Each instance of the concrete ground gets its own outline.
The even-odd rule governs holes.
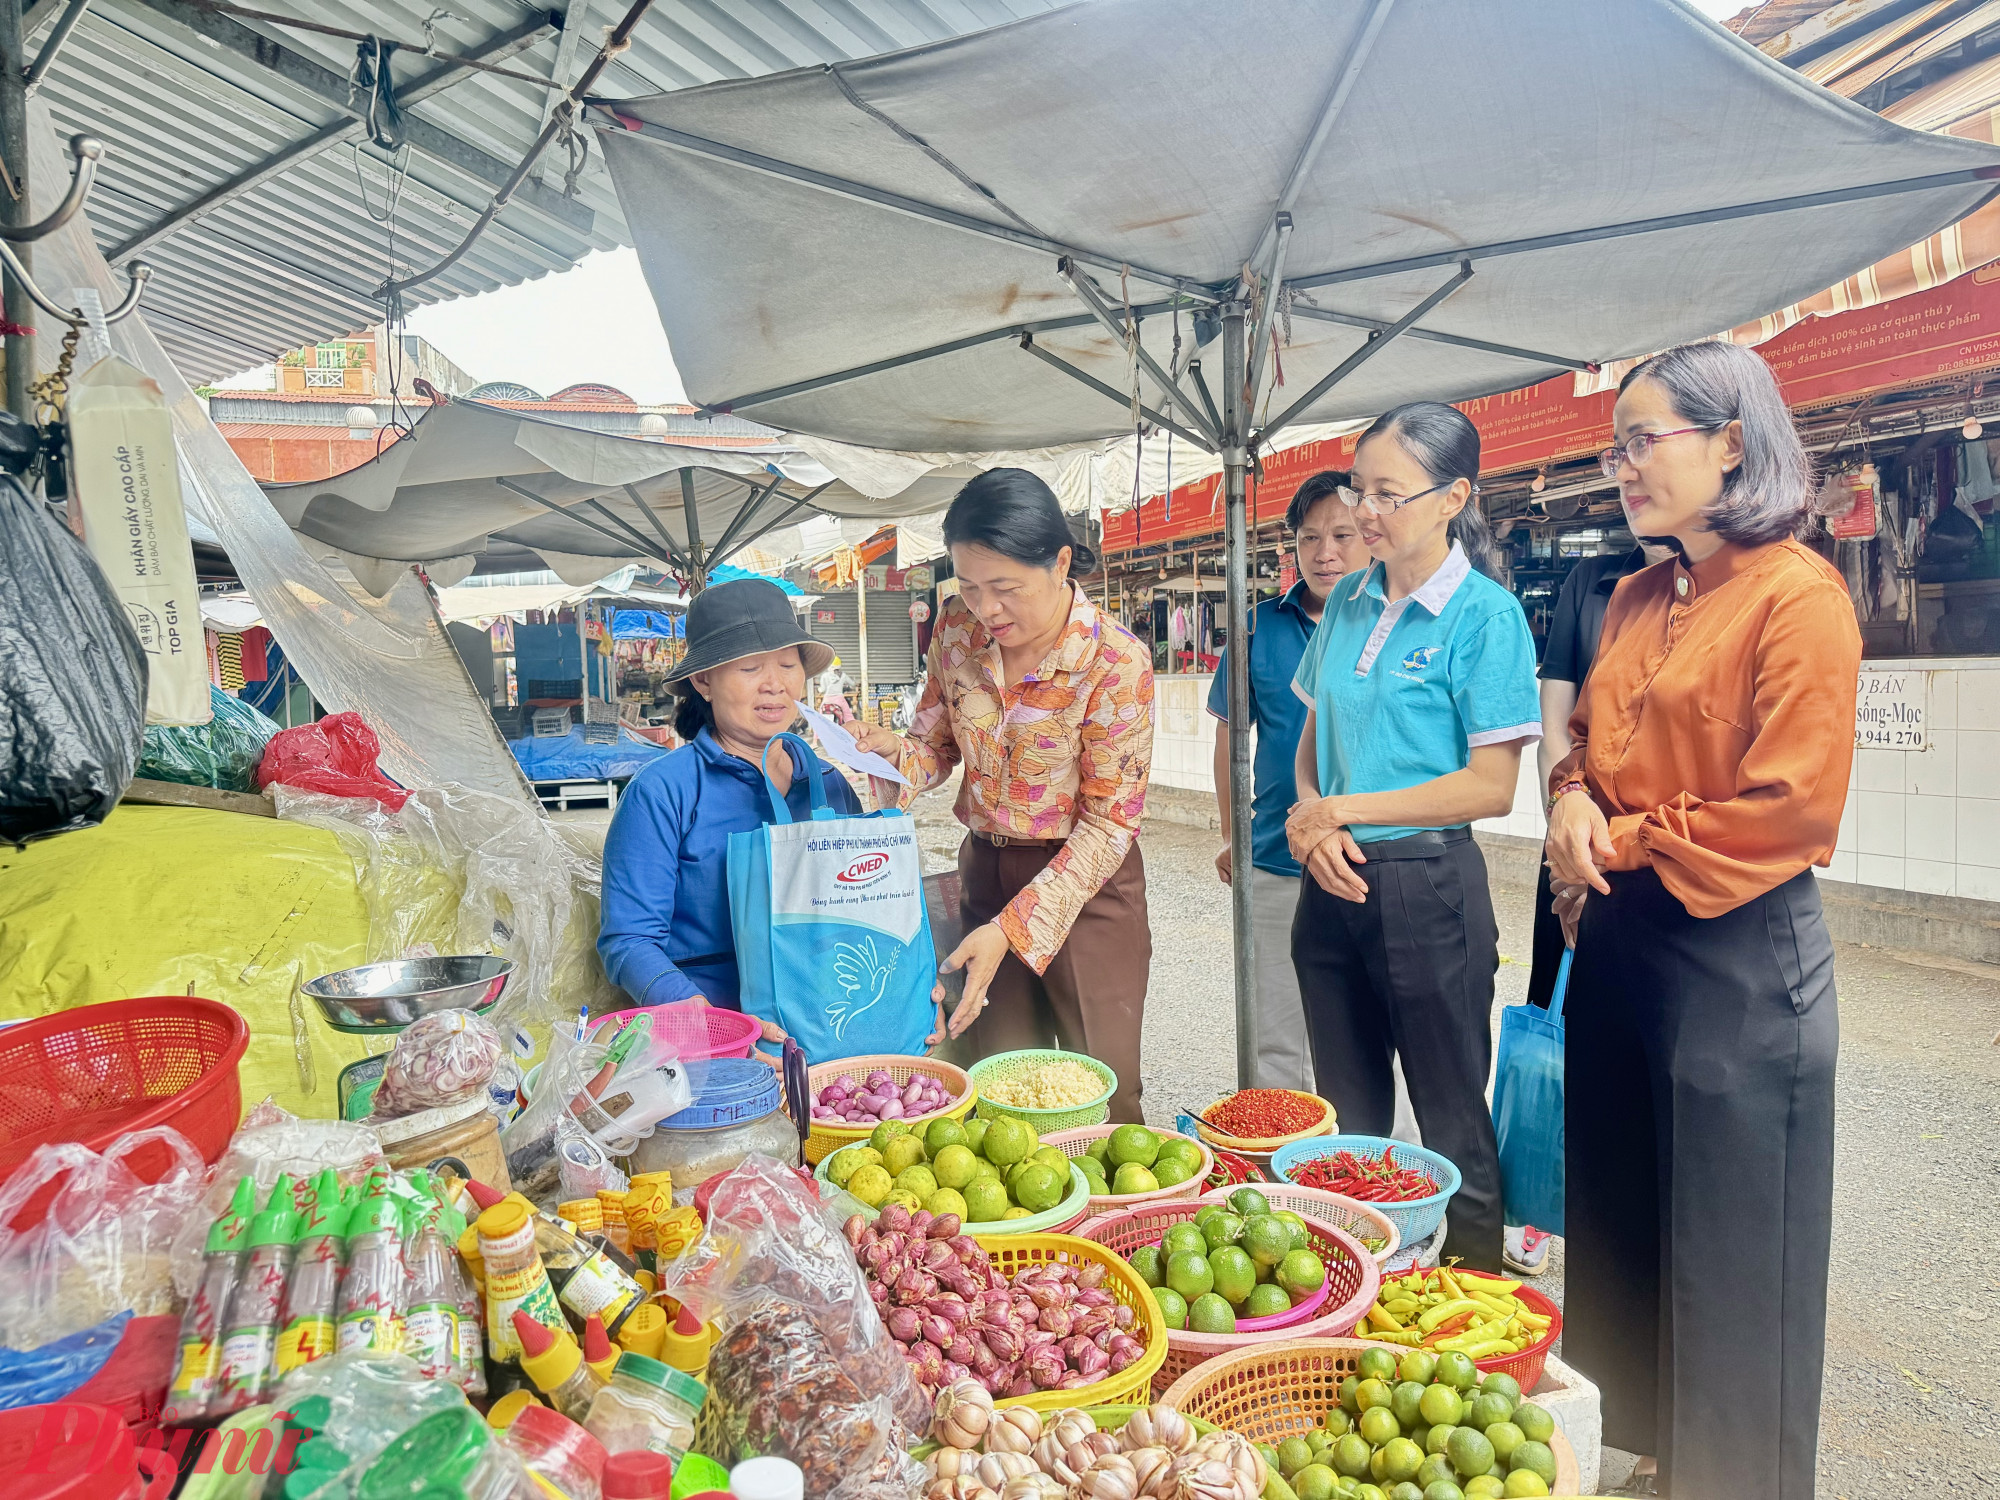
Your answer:
[[[2000,1108],[2000,970],[1843,943],[1837,955],[1843,1034],[1838,1100],[1838,1150],[1819,1495],[1846,1500],[1879,1494],[2000,1494],[2000,1258],[2000,1185],[1992,1134]],[[1146,1111],[1155,1124],[1170,1123],[1176,1109],[1203,1107],[1235,1081],[1228,892],[1213,873],[1216,834],[1167,823],[1148,823],[1143,839],[1155,944],[1144,1039]],[[1517,1004],[1525,995],[1533,890],[1495,882],[1502,957],[1496,1002]],[[917,810],[929,871],[949,866],[960,839],[946,788],[920,799]],[[1621,1481],[1631,1457],[1606,1450],[1604,1484]],[[1560,1241],[1540,1287],[1561,1300]]]

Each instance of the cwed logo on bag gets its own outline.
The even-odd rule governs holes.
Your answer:
[[[826,806],[820,763],[805,740],[782,736],[803,758],[813,806],[810,820],[797,823],[771,787],[774,823],[730,837],[728,876],[743,1010],[781,1025],[816,1063],[875,1053],[920,1054],[933,1026],[936,958],[923,897],[921,855],[912,820],[901,811],[848,818]]]

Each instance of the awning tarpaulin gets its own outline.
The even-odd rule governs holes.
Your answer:
[[[530,548],[568,584],[591,584],[635,559],[649,559],[686,577],[747,547],[769,531],[813,512],[873,519],[943,506],[964,480],[928,474],[881,498],[862,492],[795,448],[718,449],[600,433],[462,398],[425,410],[413,430],[361,465],[326,479],[263,486],[274,507],[300,535],[338,553],[371,592],[385,593],[411,562],[426,564],[435,579],[461,578],[492,543]]]
[[[1994,196],[2000,149],[1908,131],[1815,86],[1674,0],[1259,0],[1095,0],[963,38],[878,58],[598,105],[599,134],[687,390],[704,405],[847,443],[934,453],[1033,448],[1129,433],[1141,417],[1219,455],[1224,466],[1233,640],[1247,624],[1244,476],[1252,452],[1294,422],[1361,419],[1411,399],[1465,400],[1702,336],[1786,306],[1957,220]],[[1234,887],[1239,1068],[1254,1055],[1253,966],[1246,882]],[[1249,847],[1249,736],[1231,742],[1236,846]],[[1231,653],[1231,713],[1248,703],[1245,655]]]

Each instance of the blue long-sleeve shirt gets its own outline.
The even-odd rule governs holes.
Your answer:
[[[705,728],[693,743],[655,761],[631,781],[615,812],[604,850],[599,953],[610,979],[642,1005],[666,1004],[702,996],[715,1006],[739,1009],[739,986],[725,867],[729,836],[773,821],[767,785],[757,767],[723,750]],[[822,768],[827,801],[837,812],[861,814],[860,802],[836,768]],[[797,751],[788,746],[795,773],[786,801],[794,820],[810,817],[809,787]]]

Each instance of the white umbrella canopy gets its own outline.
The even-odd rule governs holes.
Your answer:
[[[714,566],[767,532],[816,510],[867,519],[896,518],[945,505],[964,477],[925,472],[889,496],[872,497],[791,446],[718,449],[599,433],[461,398],[425,411],[412,434],[391,443],[363,465],[325,479],[263,486],[274,506],[301,536],[341,554],[370,592],[385,593],[409,562],[425,563],[436,576],[460,576],[493,544],[532,549],[567,582],[585,585],[637,558],[684,571]]]
[[[903,54],[624,101],[594,101],[607,160],[688,392],[707,406],[843,443],[931,453],[986,453],[1107,439],[1150,419],[1221,459],[1230,557],[1228,639],[1242,640],[1249,620],[1243,477],[1251,454],[1296,422],[1354,421],[1412,399],[1463,400],[1709,335],[1809,295],[1979,208],[1996,192],[2000,149],[1905,130],[1800,78],[1676,0],[1095,0]],[[1254,937],[1247,881],[1232,886],[1239,1082],[1250,1083],[1256,1048]],[[1231,739],[1232,843],[1251,845],[1250,735]],[[1230,718],[1243,723],[1249,699],[1246,652],[1230,652]]]
[[[1148,354],[1171,361],[1177,295],[1185,360],[1197,307],[1229,292],[1244,266],[1287,289],[1290,343],[1281,349],[1284,383],[1254,415],[1271,418],[1470,265],[1471,280],[1296,415],[1318,421],[1368,416],[1409,398],[1455,399],[1521,387],[1566,369],[1658,349],[1782,306],[1963,216],[1993,194],[1994,147],[1904,130],[1803,80],[1675,0],[1270,0],[1222,7],[1203,0],[1098,0],[936,45],[875,59],[619,102],[601,137],[682,375],[695,400],[792,430],[893,449],[987,450],[1099,438],[1133,427],[1127,349],[1058,270],[1066,254],[1120,324],[1129,298]],[[1116,390],[1096,393],[1020,348],[1021,336]],[[1212,440],[1189,392],[1167,414]],[[1278,208],[1291,218],[1281,266],[1273,265]],[[1167,406],[1158,386],[1142,381],[1148,405]]]

